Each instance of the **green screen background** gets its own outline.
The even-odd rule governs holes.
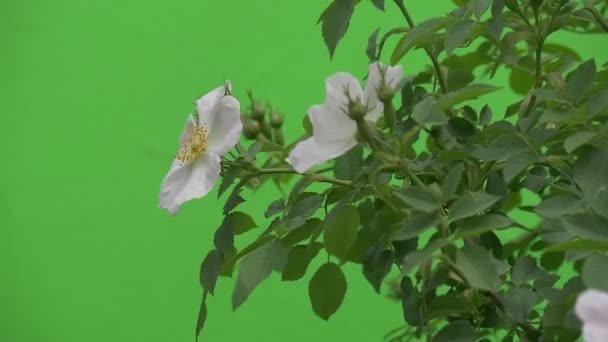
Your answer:
[[[0,174],[0,342],[192,341],[201,292],[198,283],[198,266],[212,244],[212,236],[222,217],[216,193],[185,205],[178,216],[171,217],[156,207],[159,185],[171,163],[183,123],[197,97],[231,79],[235,93],[246,107],[245,89],[252,88],[259,98],[271,101],[286,113],[286,137],[289,142],[301,135],[301,120],[308,107],[323,100],[325,78],[335,71],[348,71],[360,77],[365,76],[367,60],[364,53],[368,35],[377,27],[388,28],[403,24],[393,4],[386,1],[390,14],[382,14],[367,3],[358,6],[349,32],[330,63],[316,20],[329,1],[234,0],[230,1],[69,0],[39,1],[4,0],[0,2],[0,150],[3,162]],[[379,341],[384,333],[402,323],[399,305],[375,293],[355,265],[346,266],[349,287],[343,308],[327,323],[315,317],[308,302],[306,282],[282,283],[276,275],[257,288],[244,306],[232,313],[230,302],[232,280],[221,278],[216,296],[209,300],[210,316],[201,341]],[[606,37],[561,35],[556,40],[580,51],[584,59],[595,56],[600,64],[606,61]],[[417,22],[451,8],[450,0],[414,1],[408,5]],[[255,214],[260,227],[269,224],[260,213],[279,194],[270,187],[260,190],[242,209]],[[426,61],[418,51],[403,61],[405,73],[415,73]],[[509,104],[514,98],[507,90],[490,100],[497,109]],[[504,72],[496,80],[505,82]],[[533,218],[522,218],[532,225]]]

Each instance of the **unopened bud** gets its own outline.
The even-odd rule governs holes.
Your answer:
[[[252,106],[252,111],[251,115],[253,119],[258,120],[258,121],[263,120],[265,112],[265,110],[263,106],[259,103],[258,102],[254,102]]]
[[[348,106],[348,114],[353,120],[358,121],[362,120],[366,114],[367,114],[368,110],[367,106],[362,103],[358,100],[354,101],[351,101]]]
[[[273,128],[279,128],[282,126],[283,122],[283,118],[281,114],[277,112],[272,112],[271,114],[270,123]]]
[[[248,139],[256,139],[257,136],[260,131],[260,126],[259,122],[248,118],[243,119],[243,135]]]
[[[393,89],[389,86],[385,84],[384,84],[380,86],[380,87],[377,94],[380,101],[384,103],[390,102],[393,98],[395,94],[395,90]]]

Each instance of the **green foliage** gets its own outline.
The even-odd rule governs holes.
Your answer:
[[[321,31],[331,58],[347,30],[358,3],[366,3],[386,12],[397,11],[405,17],[403,26],[376,29],[363,45],[370,60],[380,60],[389,39],[395,38],[389,63],[406,65],[409,52],[421,48],[429,57],[428,66],[419,70],[408,69],[409,76],[395,89],[380,89],[385,115],[375,124],[358,122],[357,145],[320,166],[299,174],[286,161],[295,144],[285,143],[277,115],[271,116],[250,94],[252,106],[242,112],[243,122],[255,121],[256,130],[245,134],[250,146],[237,145],[235,152],[223,157],[219,195],[229,191],[224,208],[224,219],[214,236],[214,248],[204,257],[199,276],[204,293],[197,328],[199,333],[207,318],[206,295],[215,293],[218,280],[238,269],[232,299],[233,308],[241,306],[259,284],[276,271],[284,282],[307,281],[312,311],[325,321],[335,314],[345,299],[347,284],[341,266],[356,263],[375,292],[388,294],[399,301],[403,312],[403,327],[388,335],[393,342],[417,339],[440,341],[489,341],[500,335],[507,341],[575,341],[581,333],[572,306],[578,293],[589,287],[608,290],[605,268],[608,246],[608,65],[594,58],[583,61],[577,51],[548,39],[558,31],[568,31],[576,35],[608,33],[605,17],[608,7],[603,1],[519,0],[454,0],[455,10],[416,24],[404,1],[380,1],[332,0],[320,17]],[[266,223],[234,209],[246,200],[255,200],[255,191],[269,182],[283,195],[265,206]],[[498,96],[518,96],[506,109],[491,102]],[[528,228],[516,218],[521,214],[532,215],[540,224]],[[304,138],[315,134],[309,118],[303,118]],[[558,281],[568,267],[573,269],[570,281]],[[508,231],[514,239],[505,239],[499,231]],[[323,263],[318,269],[310,270],[320,257]],[[532,202],[530,192],[537,194]]]

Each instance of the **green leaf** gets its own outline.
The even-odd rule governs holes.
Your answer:
[[[382,11],[386,10],[385,9],[385,0],[371,0],[374,6],[378,9]]]
[[[222,176],[222,180],[219,187],[218,194],[218,198],[232,185],[234,181],[239,175],[241,171],[241,167],[238,165],[230,165],[223,174]]]
[[[430,304],[429,309],[427,316],[428,319],[433,319],[442,318],[468,312],[470,309],[466,299],[461,296],[457,296],[452,294],[448,294],[433,298]]]
[[[586,112],[588,118],[592,118],[597,115],[608,111],[608,90],[604,90],[597,93],[591,97],[587,103]]]
[[[207,291],[204,291],[199,309],[196,328],[195,333],[195,338],[197,342],[199,337],[201,332],[204,327],[208,314],[207,304],[206,306]]]
[[[406,218],[403,224],[400,225],[393,235],[391,241],[398,241],[407,240],[420,235],[429,228],[434,226],[440,222],[440,216],[436,213],[423,213],[410,217]]]
[[[391,64],[394,65],[398,63],[411,49],[418,45],[423,43],[434,35],[433,34],[449,25],[454,19],[446,17],[441,17],[439,18],[433,18],[420,23],[404,35],[397,44],[391,57]]]
[[[444,178],[441,186],[441,190],[444,197],[443,200],[446,201],[452,199],[458,190],[463,178],[464,166],[462,163],[458,163],[449,167],[448,171]]]
[[[454,49],[458,48],[466,39],[472,31],[475,26],[475,22],[469,19],[465,19],[458,22],[449,28],[445,37],[444,43],[444,47],[448,55],[451,55]]]
[[[528,321],[528,316],[534,307],[538,302],[538,298],[532,290],[521,288],[511,288],[507,293],[504,299],[504,308],[507,315],[512,321],[519,323],[524,323]]]
[[[438,239],[430,242],[422,249],[408,254],[404,257],[401,270],[404,275],[408,273],[420,265],[433,256],[433,254],[446,244],[446,241],[442,239]]]
[[[320,208],[322,207],[323,203],[323,197],[318,194],[312,194],[294,203],[291,209],[289,209],[288,213],[285,218],[284,224],[287,229],[291,229],[300,226]]]
[[[323,247],[323,243],[315,242],[310,245],[298,245],[293,247],[289,252],[286,266],[282,274],[282,281],[293,281],[303,278],[310,263]]]
[[[550,252],[563,251],[570,251],[593,252],[608,252],[608,242],[592,240],[584,239],[576,239],[557,244],[551,245],[544,250]]]
[[[478,21],[480,20],[483,15],[489,8],[493,1],[494,0],[472,0],[472,6],[476,17]]]
[[[240,195],[241,187],[235,187],[230,195],[226,201],[226,202],[223,209],[223,214],[226,215],[229,213],[239,205],[245,201]]]
[[[447,72],[447,91],[454,91],[462,88],[474,81],[475,78],[472,70],[450,68]],[[476,121],[470,121],[474,123]]]
[[[304,224],[292,230],[281,238],[281,242],[284,247],[288,247],[296,244],[309,238],[313,233],[313,232],[320,231],[322,227],[322,221],[316,218],[312,218],[307,220]]]
[[[465,277],[471,287],[474,288],[483,290],[494,291],[498,290],[501,284],[499,277],[501,274],[496,259],[486,250],[478,246],[466,246],[466,247],[457,251],[456,264]]]
[[[460,197],[451,205],[448,216],[450,222],[461,219],[473,216],[488,209],[498,201],[501,197],[482,192],[470,192]]]
[[[346,153],[335,159],[334,172],[336,178],[340,179],[351,180],[355,178],[361,171],[364,165],[363,154],[363,147],[360,145],[356,145]]]
[[[503,175],[506,182],[509,183],[516,177],[534,163],[538,162],[539,158],[536,153],[529,151],[524,151],[513,155],[507,159],[506,164],[503,170]]]
[[[310,281],[308,287],[310,300],[314,312],[322,319],[327,320],[338,310],[342,303],[346,293],[347,287],[346,279],[342,271],[339,266],[330,262],[321,266],[316,272]]]
[[[474,327],[468,322],[463,320],[456,320],[451,322],[436,335],[432,339],[433,342],[473,342],[476,340],[476,336]]]
[[[232,297],[232,306],[234,310],[240,306],[249,296],[256,287],[263,281],[269,277],[273,269],[279,271],[283,270],[287,261],[287,249],[283,248],[276,240],[259,248],[248,254],[242,259],[239,272],[236,281]]]
[[[497,137],[489,146],[472,152],[474,156],[485,161],[505,160],[513,155],[527,150],[528,146],[524,140],[518,136],[513,134],[507,134]]]
[[[583,213],[585,210],[584,203],[575,195],[567,193],[547,198],[537,206],[535,211],[544,218],[555,219],[562,217],[560,216]]]
[[[576,103],[594,83],[596,76],[596,65],[594,60],[591,59],[579,65],[574,71],[570,73],[567,79],[566,89],[566,93],[568,97]]]
[[[579,131],[567,137],[564,141],[564,147],[567,153],[572,153],[573,151],[589,142],[590,140],[596,136],[596,132],[586,131]]]
[[[355,4],[355,0],[334,0],[325,10],[320,17],[318,22],[322,22],[322,34],[326,45],[330,54],[330,58],[333,58],[334,53],[339,41],[343,38],[349,27],[351,17],[354,11]]]
[[[600,216],[590,213],[586,213],[584,214],[579,214],[567,216],[562,219],[565,228],[568,232],[585,239],[590,239],[604,241],[608,241],[608,221]]]
[[[536,260],[529,256],[525,256],[517,260],[511,271],[511,279],[518,287],[530,281],[538,279],[545,275],[540,268],[538,268]]]
[[[427,97],[419,102],[415,104],[412,110],[412,117],[418,124],[423,125],[441,125],[447,123],[447,118],[444,114],[433,109],[433,100],[431,97]]]
[[[441,207],[441,201],[435,198],[434,194],[427,190],[421,187],[417,186],[411,186],[404,188],[402,188],[395,192],[395,196],[401,201],[415,209],[422,211],[429,212],[433,212]]]
[[[368,44],[366,50],[366,54],[370,60],[375,60],[376,58],[377,44],[377,37],[380,31],[380,28],[377,28],[370,36],[368,39]]]
[[[460,141],[465,141],[469,139],[475,135],[475,127],[467,120],[463,118],[458,117],[454,117],[449,119],[447,128],[449,133],[453,136]]]
[[[223,225],[230,225],[233,232],[236,235],[242,234],[256,227],[257,227],[252,217],[242,212],[231,212],[224,220]]]
[[[220,274],[221,268],[223,264],[222,256],[215,248],[208,253],[203,262],[201,266],[200,273],[200,282],[203,288],[204,289],[213,295],[217,280]]]
[[[281,198],[271,202],[264,214],[265,218],[269,218],[282,212],[286,209],[285,203],[284,199]]]
[[[349,249],[354,243],[356,240],[360,222],[359,214],[356,208],[351,206],[348,206],[343,208],[337,213],[335,217],[325,229],[324,234],[325,248],[329,254],[333,255],[344,261]]]
[[[463,88],[455,91],[446,93],[438,98],[433,107],[437,111],[443,111],[463,102],[479,98],[481,96],[491,93],[500,89],[500,88],[495,86],[484,84],[470,84]]]
[[[490,107],[486,104],[482,109],[480,113],[479,125],[483,126],[487,126],[491,121],[493,116],[493,113]]]
[[[573,165],[573,176],[574,180],[582,190],[584,199],[596,213],[608,218],[608,148],[594,148],[584,152]]]
[[[476,236],[495,229],[504,229],[513,226],[514,222],[508,217],[497,214],[489,213],[487,214],[475,216],[465,219],[458,223],[459,228],[456,234],[456,238],[458,239],[471,236]]]
[[[608,265],[608,256],[602,255],[595,255],[588,257],[584,264],[582,271],[582,279],[585,285],[589,288],[593,288],[604,291],[608,291],[608,272],[606,272],[606,265]]]
[[[393,262],[393,251],[389,249],[384,249],[384,243],[377,245],[369,254],[364,257],[363,262],[363,273],[366,278],[374,288],[377,293],[380,293],[381,286],[382,282],[391,269]]]

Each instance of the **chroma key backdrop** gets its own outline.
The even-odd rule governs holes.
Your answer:
[[[573,311],[577,294],[587,288],[608,289],[603,267],[608,238],[606,188],[608,181],[606,122],[608,111],[608,28],[604,1],[518,0],[414,0],[222,1],[4,0],[0,2],[0,155],[0,342],[140,342],[194,341],[203,295],[199,273],[203,259],[211,260],[204,271],[205,299],[206,318],[200,341],[401,341],[431,338],[435,341],[539,340],[541,336],[567,342],[596,329]],[[199,117],[228,108],[196,106],[196,100],[220,87],[222,94],[239,100],[244,125],[240,145],[222,156],[223,178],[229,170],[249,187],[260,185],[255,175],[268,175],[256,191],[245,189],[240,194],[247,200],[232,211],[242,213],[243,234],[215,234],[224,221],[224,206],[232,187],[218,199],[219,180],[204,198],[185,202],[168,190],[165,206],[180,207],[176,216],[159,207],[160,187],[178,151],[184,123],[196,109]],[[320,124],[305,120],[311,106],[330,103],[328,79],[339,71],[339,97],[368,82],[370,92],[331,107],[343,116],[331,134],[352,138],[352,145],[328,156]],[[275,245],[252,251],[257,256],[276,247],[282,260],[237,262],[231,277],[216,277],[237,256],[221,244],[234,238],[238,252],[266,232]],[[279,241],[314,217],[323,220],[338,206],[326,222],[297,241],[319,251],[301,271],[294,247]],[[349,261],[357,233],[380,224],[368,218],[389,212],[385,233],[372,242],[358,262]],[[196,162],[201,150],[212,149],[211,131],[181,143],[193,155],[182,162]],[[512,143],[515,136],[538,143],[536,152],[506,161],[522,144]],[[308,176],[315,183],[289,197],[301,176],[296,172],[319,172]],[[254,117],[257,109],[280,126],[280,132]],[[314,138],[297,155],[293,144],[311,134]],[[531,232],[530,240],[515,247],[509,242]],[[553,321],[543,321],[543,310],[551,310]],[[418,238],[409,252],[403,245]],[[277,155],[267,166],[264,155]],[[258,139],[257,151],[247,150]],[[368,65],[380,55],[380,64]]]

